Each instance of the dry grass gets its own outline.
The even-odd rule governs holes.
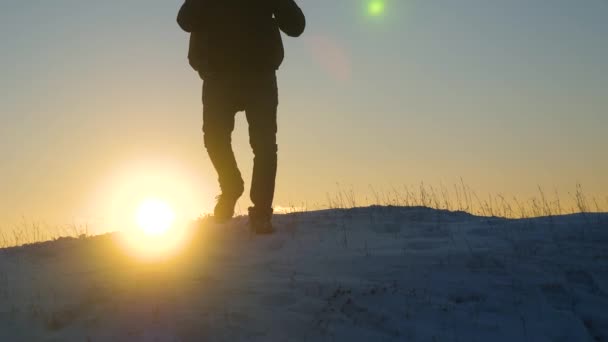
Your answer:
[[[524,199],[503,194],[492,194],[480,195],[462,180],[458,183],[448,187],[441,183],[438,187],[421,183],[414,186],[405,185],[380,190],[370,185],[368,195],[360,196],[356,195],[353,187],[345,188],[337,183],[337,192],[333,194],[327,194],[327,209],[345,209],[360,206],[385,206],[426,207],[442,210],[469,212],[474,215],[489,217],[518,218],[545,217],[579,213],[604,212],[608,211],[608,196],[603,200],[596,197],[589,198],[585,193],[581,184],[576,184],[574,192],[568,192],[566,199],[556,190],[549,194],[539,185],[534,196]]]
[[[385,206],[426,207],[442,210],[467,212],[478,216],[512,218],[548,217],[577,213],[608,212],[608,195],[604,198],[588,197],[580,184],[576,184],[574,192],[568,192],[565,198],[556,190],[549,194],[539,186],[535,195],[526,199],[500,194],[492,194],[480,195],[461,179],[458,183],[448,186],[441,184],[437,187],[422,182],[414,186],[406,185],[381,189],[369,185],[367,194],[362,195],[356,192],[353,186],[345,187],[337,182],[337,189],[333,194],[327,193],[327,204],[314,206],[311,209],[346,209],[361,206]],[[28,221],[24,217],[20,223],[10,228],[0,227],[0,249],[58,239],[62,237],[89,237],[89,227],[85,225],[70,224],[60,227],[52,227],[40,222]],[[309,207],[304,203],[297,206],[293,204],[285,207],[278,207],[277,214],[294,214],[309,211]]]
[[[73,237],[81,238],[89,236],[89,229],[88,225],[83,225],[71,224],[63,226],[50,226],[44,223],[32,221],[22,218],[20,223],[8,229],[3,229],[0,226],[0,248],[5,248],[9,247],[20,246],[58,239],[62,237]]]

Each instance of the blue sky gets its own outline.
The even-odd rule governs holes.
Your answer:
[[[308,20],[308,30],[301,39],[285,39],[287,57],[279,73],[280,86],[279,143],[281,152],[276,204],[323,203],[338,181],[365,192],[370,184],[378,187],[399,184],[454,182],[462,177],[479,192],[508,193],[525,197],[538,186],[570,192],[578,181],[591,193],[603,196],[608,192],[606,146],[608,95],[608,2],[600,0],[572,1],[559,0],[505,1],[463,0],[412,1],[386,0],[385,14],[375,17],[367,16],[365,0],[300,0]],[[33,0],[29,1],[5,1],[0,4],[0,90],[0,226],[22,216],[58,222],[105,213],[96,197],[99,187],[111,186],[111,176],[135,160],[156,162],[168,160],[194,175],[191,181],[201,211],[209,210],[217,189],[214,173],[202,147],[200,83],[186,62],[187,37],[174,22],[181,1],[153,0],[115,1]],[[241,115],[235,134],[235,149],[245,175],[250,174],[251,156],[247,141],[244,119]]]

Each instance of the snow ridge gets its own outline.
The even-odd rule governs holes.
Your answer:
[[[180,256],[157,263],[140,263],[130,259],[115,243],[113,234],[83,239],[67,239],[35,245],[0,250],[0,340],[36,340],[231,341],[608,341],[608,214],[581,214],[514,220],[418,207],[372,207],[275,215],[278,233],[268,237],[252,236],[247,230],[245,217],[236,218],[228,226],[199,221],[190,243]]]

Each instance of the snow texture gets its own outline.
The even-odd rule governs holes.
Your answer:
[[[132,260],[118,247],[112,235],[81,239],[65,239],[29,246],[0,250],[0,341],[410,341],[608,341],[608,214],[585,214],[517,220],[477,217],[461,212],[440,211],[426,208],[371,207],[278,215],[273,220],[279,232],[271,236],[254,236],[247,231],[245,218],[236,218],[228,225],[199,224],[191,242],[178,257],[163,262],[143,264]]]

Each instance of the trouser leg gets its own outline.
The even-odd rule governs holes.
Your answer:
[[[253,150],[254,156],[254,162],[251,189],[250,194],[251,200],[256,208],[264,211],[271,208],[274,196],[276,175],[277,171],[277,109],[278,102],[276,78],[273,74],[256,80],[254,89],[251,93],[246,112],[249,129],[250,144]]]
[[[203,125],[204,143],[209,155],[211,161],[217,173],[220,186],[222,193],[231,195],[240,196],[243,191],[244,185],[241,174],[238,168],[231,144],[231,135],[234,129],[235,122],[236,108],[230,104],[226,95],[226,90],[221,83],[213,80],[206,80],[203,89]]]

